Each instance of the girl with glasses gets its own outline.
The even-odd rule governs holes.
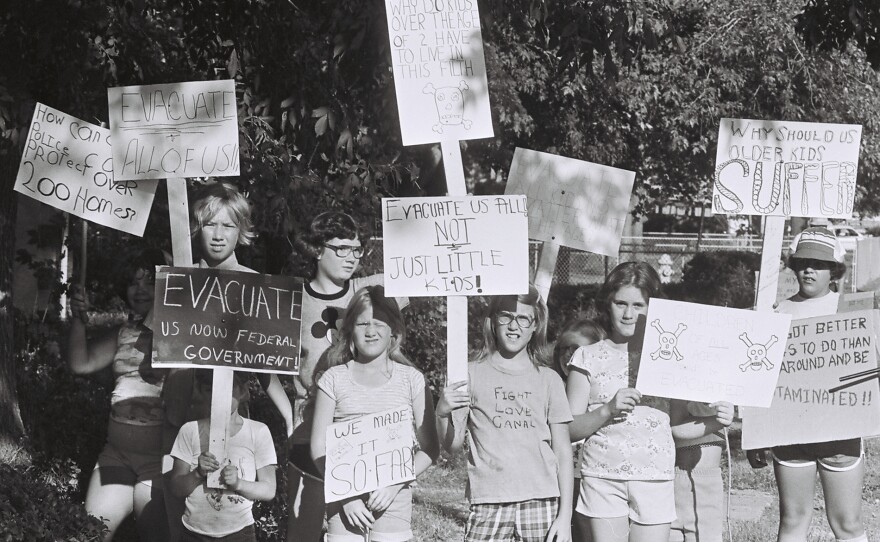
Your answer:
[[[310,413],[305,409],[314,383],[313,373],[320,357],[339,337],[339,325],[343,322],[347,307],[357,291],[364,287],[384,284],[382,273],[361,277],[354,277],[366,252],[362,227],[348,214],[337,211],[328,211],[316,216],[305,233],[296,239],[295,245],[299,253],[307,259],[309,279],[304,285],[302,304],[301,360],[300,373],[294,377],[294,429],[289,452],[288,475],[289,509],[287,542],[318,542],[321,538],[324,516],[324,492],[321,474],[311,458],[310,447],[311,430]],[[407,306],[406,297],[398,300],[400,308]]]
[[[465,533],[465,541],[521,540],[525,542],[571,541],[572,457],[568,428],[571,418],[561,378],[549,365],[550,354],[546,339],[547,307],[533,285],[527,295],[491,297],[483,326],[484,345],[468,369],[468,381],[452,383],[444,389],[437,407],[437,430],[445,450],[454,452],[461,448],[467,432],[468,444],[468,491],[470,510]]]
[[[598,295],[597,304],[606,339],[577,350],[570,361],[567,394],[574,420],[570,427],[572,440],[586,438],[581,455],[581,482],[575,522],[597,542],[666,542],[669,536],[670,524],[675,517],[673,474],[675,451],[669,413],[669,400],[641,395],[635,388],[644,325],[638,323],[647,313],[649,299],[660,292],[660,277],[650,265],[642,262],[627,262],[619,265],[609,274]]]

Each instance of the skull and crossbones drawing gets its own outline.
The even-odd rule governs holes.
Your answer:
[[[438,115],[439,123],[433,126],[433,130],[438,133],[443,134],[443,126],[456,126],[460,125],[469,130],[473,122],[464,118],[464,113],[465,95],[463,91],[470,89],[465,81],[461,81],[457,87],[445,87],[435,88],[433,84],[427,84],[423,90],[423,94],[433,94]]]
[[[659,340],[660,344],[659,349],[651,354],[651,359],[655,361],[658,357],[664,360],[669,360],[674,356],[677,361],[681,361],[683,357],[677,348],[677,344],[678,338],[683,331],[687,329],[686,325],[682,323],[678,323],[678,329],[674,332],[668,332],[663,329],[659,321],[655,319],[650,324],[660,332]]]
[[[749,368],[756,370],[764,368],[771,370],[774,366],[767,357],[767,352],[770,347],[778,341],[777,337],[773,335],[766,344],[754,344],[745,332],[738,336],[748,347],[747,355],[749,359],[745,362],[739,365],[740,370],[744,372]]]

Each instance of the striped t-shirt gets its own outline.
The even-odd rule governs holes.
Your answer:
[[[366,387],[355,382],[351,375],[351,367],[354,361],[330,368],[321,376],[317,387],[335,401],[334,423],[344,421],[401,406],[412,406],[417,397],[424,392],[425,384],[423,375],[415,368],[392,361],[391,376],[388,381],[377,387]]]

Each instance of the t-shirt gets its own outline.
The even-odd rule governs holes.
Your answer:
[[[238,531],[254,523],[252,512],[253,502],[233,491],[220,489],[209,489],[204,481],[186,498],[186,509],[182,521],[186,528],[193,532],[214,537],[221,537]],[[242,428],[227,440],[227,450],[229,461],[238,467],[238,473],[241,480],[256,481],[257,470],[277,463],[273,441],[267,425],[244,418]],[[194,470],[197,466],[199,454],[208,449],[209,435],[209,419],[187,422],[181,428],[170,453],[173,457],[189,463]]]
[[[425,389],[425,381],[421,372],[416,368],[391,361],[391,375],[388,381],[378,387],[368,387],[355,382],[351,374],[352,365],[357,362],[351,361],[343,365],[332,367],[324,373],[318,383],[318,387],[337,403],[334,412],[334,423],[358,418],[370,414],[403,406],[412,406],[417,397],[423,394]]]
[[[519,502],[534,499],[554,498],[560,496],[557,459],[551,446],[550,424],[569,423],[572,419],[561,378],[556,372],[546,367],[528,367],[519,371],[506,368],[491,359],[468,363],[470,408],[461,410],[467,414],[468,462],[468,497],[473,504]]]
[[[164,418],[164,410],[161,394],[166,370],[151,368],[152,332],[141,323],[130,319],[119,328],[117,339],[117,347],[112,364],[115,383],[111,396],[111,418],[117,422],[130,425],[155,426],[162,425]]]
[[[304,424],[303,411],[312,381],[314,369],[321,355],[337,338],[340,325],[346,309],[354,294],[363,287],[383,284],[383,275],[377,274],[369,276],[353,278],[344,284],[339,292],[332,294],[322,294],[314,290],[307,281],[304,285],[302,301],[301,330],[300,373],[294,377],[294,428],[293,443],[302,444],[310,442],[311,423]],[[397,298],[401,310],[407,303],[407,298]]]
[[[640,403],[626,415],[617,420],[609,421],[586,439],[582,452],[581,472],[582,476],[619,480],[673,480],[675,448],[670,425],[669,400],[651,396],[642,396]],[[589,412],[597,409],[613,398],[617,391],[623,388],[633,388],[637,377],[637,370],[631,370],[628,352],[609,345],[607,339],[594,344],[579,348],[572,357],[570,366],[587,374],[590,380]]]
[[[830,292],[825,295],[817,298],[805,298],[798,294],[790,298],[779,303],[776,309],[777,313],[791,314],[794,319],[798,319],[829,315],[837,313],[839,298],[839,294],[835,292]]]

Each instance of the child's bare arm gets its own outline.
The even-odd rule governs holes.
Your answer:
[[[73,288],[70,300],[71,315],[68,339],[68,362],[72,371],[77,374],[86,374],[98,371],[111,364],[116,353],[118,329],[117,327],[95,339],[87,341],[85,320],[89,305],[84,292],[81,288]]]
[[[319,389],[317,393],[313,416],[313,422],[310,443],[310,449],[312,458],[319,471],[323,474],[324,470],[326,450],[326,429],[333,421],[333,416],[335,408],[335,400],[328,395],[325,391]]]
[[[216,470],[217,466],[210,468],[210,459],[214,457],[208,453],[202,455],[206,458],[205,462],[201,456],[199,464],[195,469],[191,469],[190,464],[180,459],[175,457],[169,481],[171,492],[179,498],[183,499],[190,495],[197,487],[203,483],[209,472]]]
[[[419,451],[414,459],[414,470],[416,477],[429,468],[437,458],[439,454],[439,447],[438,438],[434,421],[434,409],[431,396],[426,386],[415,400],[413,406],[415,420],[417,431],[417,438],[419,446]]]
[[[275,498],[276,492],[276,477],[275,475],[276,465],[271,465],[265,466],[257,470],[256,475],[256,481],[241,480],[238,476],[238,470],[236,466],[232,465],[227,465],[222,472],[221,479],[228,488],[234,491],[239,495],[253,501],[269,501]]]
[[[578,441],[588,437],[615,417],[624,412],[632,410],[640,400],[641,396],[637,390],[630,388],[620,389],[611,400],[600,407],[591,411],[588,411],[591,382],[588,374],[575,368],[569,374],[566,387],[566,393],[574,420],[569,427],[571,441]]]
[[[573,462],[571,440],[569,433],[569,424],[563,423],[554,423],[550,425],[551,431],[551,446],[557,460],[558,466],[557,475],[560,494],[559,510],[556,518],[551,526],[546,539],[550,541],[567,542],[571,540],[571,520],[573,485]]]
[[[282,416],[285,424],[286,433],[289,438],[292,434],[293,430],[293,412],[291,402],[280,381],[278,375],[273,373],[270,376],[269,384],[266,389],[267,394]]]
[[[464,427],[466,423],[467,413],[465,407],[469,405],[470,400],[469,393],[463,389],[467,384],[466,380],[447,385],[444,389],[438,402],[436,412],[436,431],[443,449],[449,452],[456,452],[461,448],[464,440]]]
[[[688,412],[688,401],[672,400],[670,408],[670,420],[673,437],[677,440],[691,440],[708,435],[730,425],[733,418],[734,406],[728,402],[717,402],[710,405],[716,412],[715,416],[694,416]]]

